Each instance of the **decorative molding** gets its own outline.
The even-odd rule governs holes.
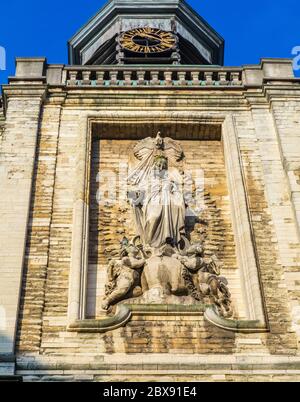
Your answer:
[[[234,118],[232,115],[228,115],[223,124],[223,140],[225,161],[231,205],[233,226],[235,238],[238,263],[242,274],[242,284],[244,291],[247,315],[250,320],[259,320],[262,324],[266,326],[265,312],[264,308],[261,285],[259,275],[258,260],[256,256],[255,243],[248,206],[246,186],[242,168],[242,161],[240,153]]]
[[[80,151],[79,154],[80,156],[77,165],[77,189],[75,196],[73,214],[73,226],[70,275],[68,318],[69,322],[85,319],[86,297],[86,287],[87,273],[88,255],[89,211],[89,193],[90,169],[91,135],[85,134],[90,133],[89,120],[81,120],[80,128],[80,132],[85,133],[80,140],[77,145]]]
[[[176,315],[204,317],[209,323],[219,328],[236,333],[262,333],[269,332],[265,325],[258,320],[241,320],[227,319],[219,315],[215,306],[212,305],[208,307],[204,305],[180,306],[182,305],[143,305],[119,304],[114,315],[104,319],[88,319],[78,320],[68,325],[68,331],[81,333],[105,333],[125,326],[130,321],[133,316],[140,316],[154,315],[165,316]]]
[[[238,333],[263,333],[268,332],[268,329],[264,323],[259,320],[241,320],[227,319],[219,315],[215,307],[216,306],[211,306],[206,309],[204,314],[204,318],[213,325],[225,330]]]
[[[256,257],[254,240],[248,208],[246,192],[241,163],[237,135],[235,127],[234,118],[231,114],[212,117],[194,111],[189,116],[190,120],[195,124],[203,123],[208,124],[222,124],[223,130],[222,134],[229,191],[231,201],[233,228],[235,237],[238,265],[242,274],[242,282],[248,321],[243,322],[231,320],[220,323],[219,317],[214,314],[210,309],[205,309],[205,318],[213,324],[222,328],[237,332],[242,328],[249,332],[264,332],[268,331],[259,274],[258,262]],[[88,238],[88,212],[90,164],[92,139],[92,124],[103,121],[107,122],[116,120],[116,115],[112,111],[103,111],[91,114],[82,119],[80,125],[80,138],[78,138],[78,145],[81,149],[76,172],[78,188],[76,192],[74,203],[74,226],[72,246],[72,254],[70,275],[69,306],[68,314],[69,328],[76,326],[83,332],[88,328],[92,329],[91,324],[99,326],[103,333],[108,324],[95,320],[85,320],[86,287]],[[164,117],[159,120],[177,123],[186,118],[186,113],[166,111]],[[135,117],[136,122],[132,121],[132,124],[146,122],[155,112],[141,113]],[[118,111],[117,116],[120,125],[124,119],[128,124],[128,119],[133,113],[129,111]],[[119,327],[125,321],[125,310],[120,310],[114,320]],[[137,313],[137,307],[132,307],[132,312]],[[156,305],[153,309],[161,312]],[[124,317],[124,321],[120,321],[119,316]]]
[[[120,304],[117,305],[115,314],[104,319],[88,319],[78,320],[68,325],[68,331],[73,332],[96,333],[103,333],[117,329],[126,325],[133,316],[158,314],[162,316],[171,315],[189,315],[202,317],[207,308],[203,305],[184,306],[178,305],[142,305]]]
[[[206,310],[207,306],[203,304],[185,305],[175,305],[171,304],[167,305],[157,304],[140,304],[136,305],[128,303],[130,304],[125,304],[132,312],[133,315],[151,315],[155,314],[164,315],[192,315],[197,316],[202,315]]]
[[[78,320],[68,325],[68,331],[73,332],[96,333],[102,333],[114,330],[119,328],[125,326],[130,319],[132,315],[131,309],[127,306],[123,304],[117,306],[116,312],[114,316],[110,317],[100,320],[86,319]]]

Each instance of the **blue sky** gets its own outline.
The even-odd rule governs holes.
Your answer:
[[[190,0],[188,1],[209,24],[226,39],[225,60],[225,66],[259,63],[260,57],[278,57],[291,58],[292,47],[300,46],[300,0],[253,0],[249,2],[243,2],[239,0],[216,1],[208,0]],[[7,71],[0,71],[0,83],[6,83],[8,75],[14,75],[14,57],[46,56],[49,63],[67,63],[67,40],[91,17],[101,8],[105,1],[101,0],[83,0],[79,1],[69,0],[15,0],[11,1],[3,0],[0,6],[1,14],[0,37],[0,45],[6,49],[7,61]]]

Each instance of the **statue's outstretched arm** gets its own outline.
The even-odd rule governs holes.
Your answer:
[[[143,267],[145,263],[145,260],[143,259],[138,259],[131,257],[124,257],[123,260],[122,260],[125,265],[133,269],[139,269]]]

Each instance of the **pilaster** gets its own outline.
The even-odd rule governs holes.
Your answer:
[[[0,156],[0,185],[1,191],[0,208],[1,212],[0,219],[0,247],[1,251],[0,260],[0,353],[2,369],[0,374],[13,374],[14,368],[14,362],[15,342],[22,278],[29,210],[33,183],[33,172],[36,154],[37,138],[41,116],[43,100],[46,93],[44,82],[45,59],[17,59],[16,77],[11,79],[9,85],[3,86],[3,95],[6,107],[6,123],[4,131]]]
[[[297,181],[297,168],[300,169],[299,146],[300,142],[299,125],[297,118],[297,106],[300,111],[300,100],[297,104],[295,99],[289,99],[286,79],[289,75],[290,62],[283,65],[271,63],[265,72],[269,75],[265,80],[264,91],[265,97],[256,97],[249,93],[248,99],[251,105],[252,115],[258,141],[264,176],[264,181],[269,208],[272,216],[276,239],[278,246],[279,261],[283,270],[283,276],[280,292],[286,288],[289,298],[289,313],[292,318],[293,328],[300,336],[300,309],[297,284],[300,279],[299,269],[300,265],[299,254],[299,220],[297,215],[297,198],[300,193],[300,187]],[[292,81],[288,85],[294,92],[298,85]],[[277,92],[277,100],[273,99],[273,91]],[[298,213],[300,217],[300,207]]]

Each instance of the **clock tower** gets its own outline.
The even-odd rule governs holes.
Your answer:
[[[69,58],[70,64],[94,65],[109,64],[125,65],[130,64],[155,64],[162,65],[167,64],[180,65],[223,65],[224,49],[224,40],[184,1],[176,0],[151,1],[147,0],[111,0],[69,41]]]
[[[224,39],[183,0],[111,0],[68,42],[69,64],[48,64],[46,57],[17,58],[15,76],[10,77],[0,96],[0,380],[49,381],[155,382],[234,381],[300,381],[300,80],[294,77],[292,60],[263,58],[257,65],[224,66]]]

